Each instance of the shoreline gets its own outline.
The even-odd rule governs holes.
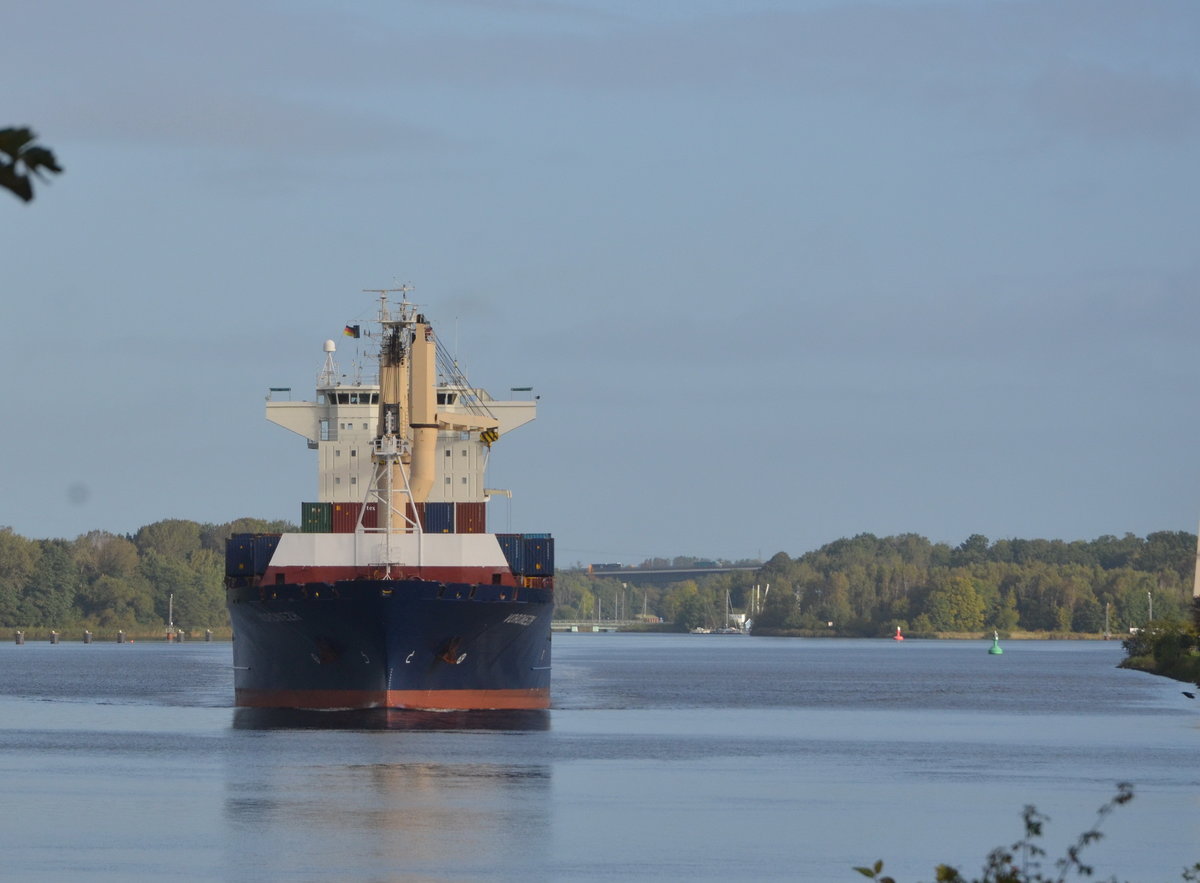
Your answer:
[[[23,629],[9,629],[3,638],[5,642],[14,644],[55,643],[163,643],[211,643],[232,641],[232,629],[228,626],[208,630],[202,629],[189,630],[175,627],[176,638],[170,640],[165,626],[157,628],[143,627],[122,629],[109,627],[94,629],[84,626],[77,626],[65,629],[53,629],[42,627]],[[16,639],[19,632],[23,636],[23,640]],[[211,631],[211,640],[207,636],[207,631]],[[84,636],[90,632],[90,641]],[[52,639],[57,634],[57,640]]]

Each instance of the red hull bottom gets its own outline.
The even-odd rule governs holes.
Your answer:
[[[235,705],[241,707],[311,709],[362,709],[377,708],[448,711],[547,709],[551,706],[549,688],[479,690],[260,690],[243,688],[235,690]]]

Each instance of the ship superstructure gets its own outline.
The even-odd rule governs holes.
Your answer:
[[[316,401],[294,401],[280,396],[291,389],[272,389],[267,397],[266,419],[303,436],[318,456],[317,502],[361,502],[374,475],[371,446],[377,436],[380,388],[377,375],[367,373],[358,358],[350,372],[342,373],[336,360],[337,343],[331,339],[324,343],[325,362],[317,376]],[[438,360],[438,383],[435,393],[438,426],[434,480],[428,492],[428,502],[484,502],[490,496],[482,483],[491,447],[498,438],[536,418],[536,401],[529,399],[496,400],[484,389],[471,385],[455,361],[442,352]],[[360,326],[346,326],[360,336]]]
[[[427,318],[406,300],[393,308],[381,291],[379,313],[370,341],[378,350],[378,376],[371,380],[339,374],[333,341],[328,341],[313,403],[267,398],[267,418],[303,436],[318,453],[318,500],[302,504],[300,534],[233,536],[227,556],[227,595],[235,632],[235,692],[238,705],[296,707],[545,708],[549,701],[550,620],[553,600],[553,540],[546,534],[487,534],[484,472],[492,446],[502,435],[535,418],[534,400],[499,401],[470,384],[439,345]]]

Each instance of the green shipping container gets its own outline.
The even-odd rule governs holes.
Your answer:
[[[305,502],[301,504],[302,509],[301,518],[301,531],[308,533],[331,533],[333,528],[332,502]]]

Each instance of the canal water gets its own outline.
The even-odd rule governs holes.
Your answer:
[[[1200,860],[1200,703],[1181,694],[1187,685],[1115,668],[1122,655],[1117,642],[1008,642],[1001,657],[986,653],[992,642],[773,639],[736,636],[579,634],[554,637],[553,709],[521,714],[271,713],[234,709],[228,644],[0,644],[0,879],[304,881],[709,880],[854,881],[853,867],[881,859],[899,881],[931,880],[940,861],[977,875],[988,850],[1017,840],[1026,803],[1049,815],[1044,844],[1053,859],[1095,821],[1095,810],[1126,780],[1136,797],[1104,822],[1104,839],[1088,851],[1099,877],[1137,881],[1178,880],[1183,867]]]

